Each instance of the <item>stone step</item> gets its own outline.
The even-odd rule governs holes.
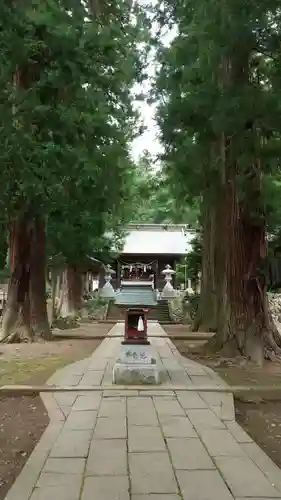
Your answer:
[[[158,304],[149,308],[150,310],[149,319],[155,321],[159,321],[159,323],[170,323],[171,321],[169,312],[169,308],[167,302],[161,299]],[[112,302],[109,306],[108,311],[107,320],[116,320],[116,321],[124,319],[124,313],[127,307],[123,306],[119,306]]]

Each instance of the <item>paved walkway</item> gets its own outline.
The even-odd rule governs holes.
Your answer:
[[[213,392],[205,393],[201,392],[173,391],[172,386],[193,385],[220,385],[225,383],[213,371],[181,356],[170,340],[165,338],[151,340],[166,372],[167,378],[165,391],[141,392],[129,390],[116,393],[106,390],[91,393],[83,392],[47,394],[42,396],[49,412],[51,422],[19,477],[7,495],[6,500],[230,500],[267,500],[281,498],[281,471],[238,425],[235,421],[232,396]],[[113,364],[117,355],[120,339],[104,339],[90,358],[73,364],[57,372],[50,380],[51,384],[81,386],[111,384]],[[164,333],[159,324],[149,323],[149,334]],[[116,324],[110,334],[122,333],[123,324]]]

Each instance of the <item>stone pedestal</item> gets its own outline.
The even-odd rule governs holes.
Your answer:
[[[160,383],[160,370],[155,358],[153,357],[151,345],[145,345],[127,344],[125,345],[121,345],[120,350],[120,354],[113,368],[113,384],[124,385],[135,385],[150,384],[152,385]]]

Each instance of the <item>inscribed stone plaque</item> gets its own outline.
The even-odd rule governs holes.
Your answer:
[[[128,364],[153,364],[151,352],[149,346],[145,346],[135,345],[137,346],[129,345],[124,345],[121,350],[120,355],[118,362]]]

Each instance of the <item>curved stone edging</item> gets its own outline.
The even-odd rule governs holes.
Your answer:
[[[50,417],[50,423],[15,483],[8,493],[5,500],[36,500],[56,498],[60,500],[86,500],[90,499],[107,500],[118,494],[122,500],[139,500],[138,493],[149,499],[152,491],[162,498],[170,497],[190,500],[194,487],[198,500],[206,498],[206,491],[212,499],[225,500],[249,498],[254,500],[258,497],[264,500],[281,499],[281,471],[235,421],[233,397],[230,393],[174,391],[176,385],[228,386],[213,370],[182,356],[169,338],[154,338],[152,342],[170,380],[162,385],[167,391],[143,391],[141,395],[137,391],[129,390],[117,392],[103,391],[92,393],[77,391],[66,393],[45,393],[41,395]],[[112,338],[103,341],[90,357],[65,367],[54,374],[49,380],[48,384],[80,386],[93,385],[109,385],[112,381],[112,368],[121,340]],[[164,332],[158,323],[149,323],[150,333]],[[161,475],[154,466],[156,454],[161,464]],[[143,467],[147,467],[153,475],[141,477]],[[120,442],[128,443],[129,451],[124,443],[124,457],[118,447]],[[111,336],[121,331],[118,322],[111,331]],[[99,444],[93,456],[90,450],[98,438]],[[120,471],[120,465],[123,459],[131,464]],[[185,455],[190,446],[194,448],[194,454]],[[61,471],[54,471],[54,463],[60,464]],[[66,482],[61,484],[62,473]],[[79,460],[79,470],[74,469]],[[104,487],[108,493],[103,497]],[[60,478],[55,485],[55,477]],[[68,488],[64,484],[74,485]],[[90,465],[90,473],[86,470]]]

